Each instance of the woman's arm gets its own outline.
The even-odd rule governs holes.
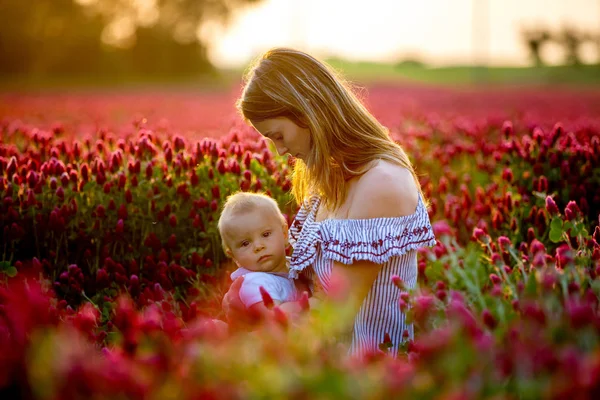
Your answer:
[[[368,171],[358,182],[349,212],[348,219],[364,219],[396,217],[413,214],[416,208],[418,200],[418,191],[412,175],[409,171],[402,167],[390,164],[376,167]],[[373,284],[382,266],[367,260],[357,260],[348,265],[335,261],[333,262],[332,279],[342,288],[341,293],[346,296],[346,300],[353,311],[352,315],[356,315]]]

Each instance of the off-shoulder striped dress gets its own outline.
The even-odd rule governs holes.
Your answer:
[[[400,291],[391,281],[392,275],[399,275],[408,288],[414,288],[417,280],[417,248],[435,245],[436,241],[426,208],[420,195],[415,213],[406,216],[387,218],[359,219],[327,219],[319,222],[315,221],[320,201],[319,196],[312,196],[303,203],[289,230],[289,240],[294,250],[290,260],[290,278],[297,278],[301,271],[310,279],[318,279],[315,283],[320,284],[326,294],[330,287],[330,277],[334,260],[348,265],[357,260],[370,260],[383,266],[355,318],[350,350],[350,354],[360,354],[377,350],[380,343],[384,342],[385,333],[389,334],[393,345],[392,350],[395,355],[403,338],[403,332],[407,330],[410,338],[414,337],[412,324],[407,324],[398,304]]]

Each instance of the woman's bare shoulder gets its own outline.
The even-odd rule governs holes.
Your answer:
[[[414,213],[417,205],[419,192],[411,172],[402,166],[381,160],[364,174],[360,178],[356,183],[355,192],[351,205],[348,218],[355,219],[404,216]]]

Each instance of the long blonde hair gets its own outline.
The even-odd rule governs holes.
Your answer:
[[[253,125],[258,122],[277,117],[287,117],[299,126],[309,130],[311,138],[311,151],[306,157],[306,162],[296,160],[292,177],[292,193],[298,205],[312,194],[319,194],[325,207],[336,209],[343,204],[348,192],[347,180],[365,173],[376,160],[383,159],[402,166],[412,172],[418,191],[422,191],[411,162],[401,146],[392,140],[387,129],[375,119],[356,96],[350,86],[328,65],[303,52],[287,48],[275,48],[266,52],[253,63],[244,78],[245,85],[237,107],[245,121]]]

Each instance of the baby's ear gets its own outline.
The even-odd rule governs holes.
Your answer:
[[[225,253],[228,258],[233,258],[233,254],[229,248],[227,248],[226,250],[225,248]]]

